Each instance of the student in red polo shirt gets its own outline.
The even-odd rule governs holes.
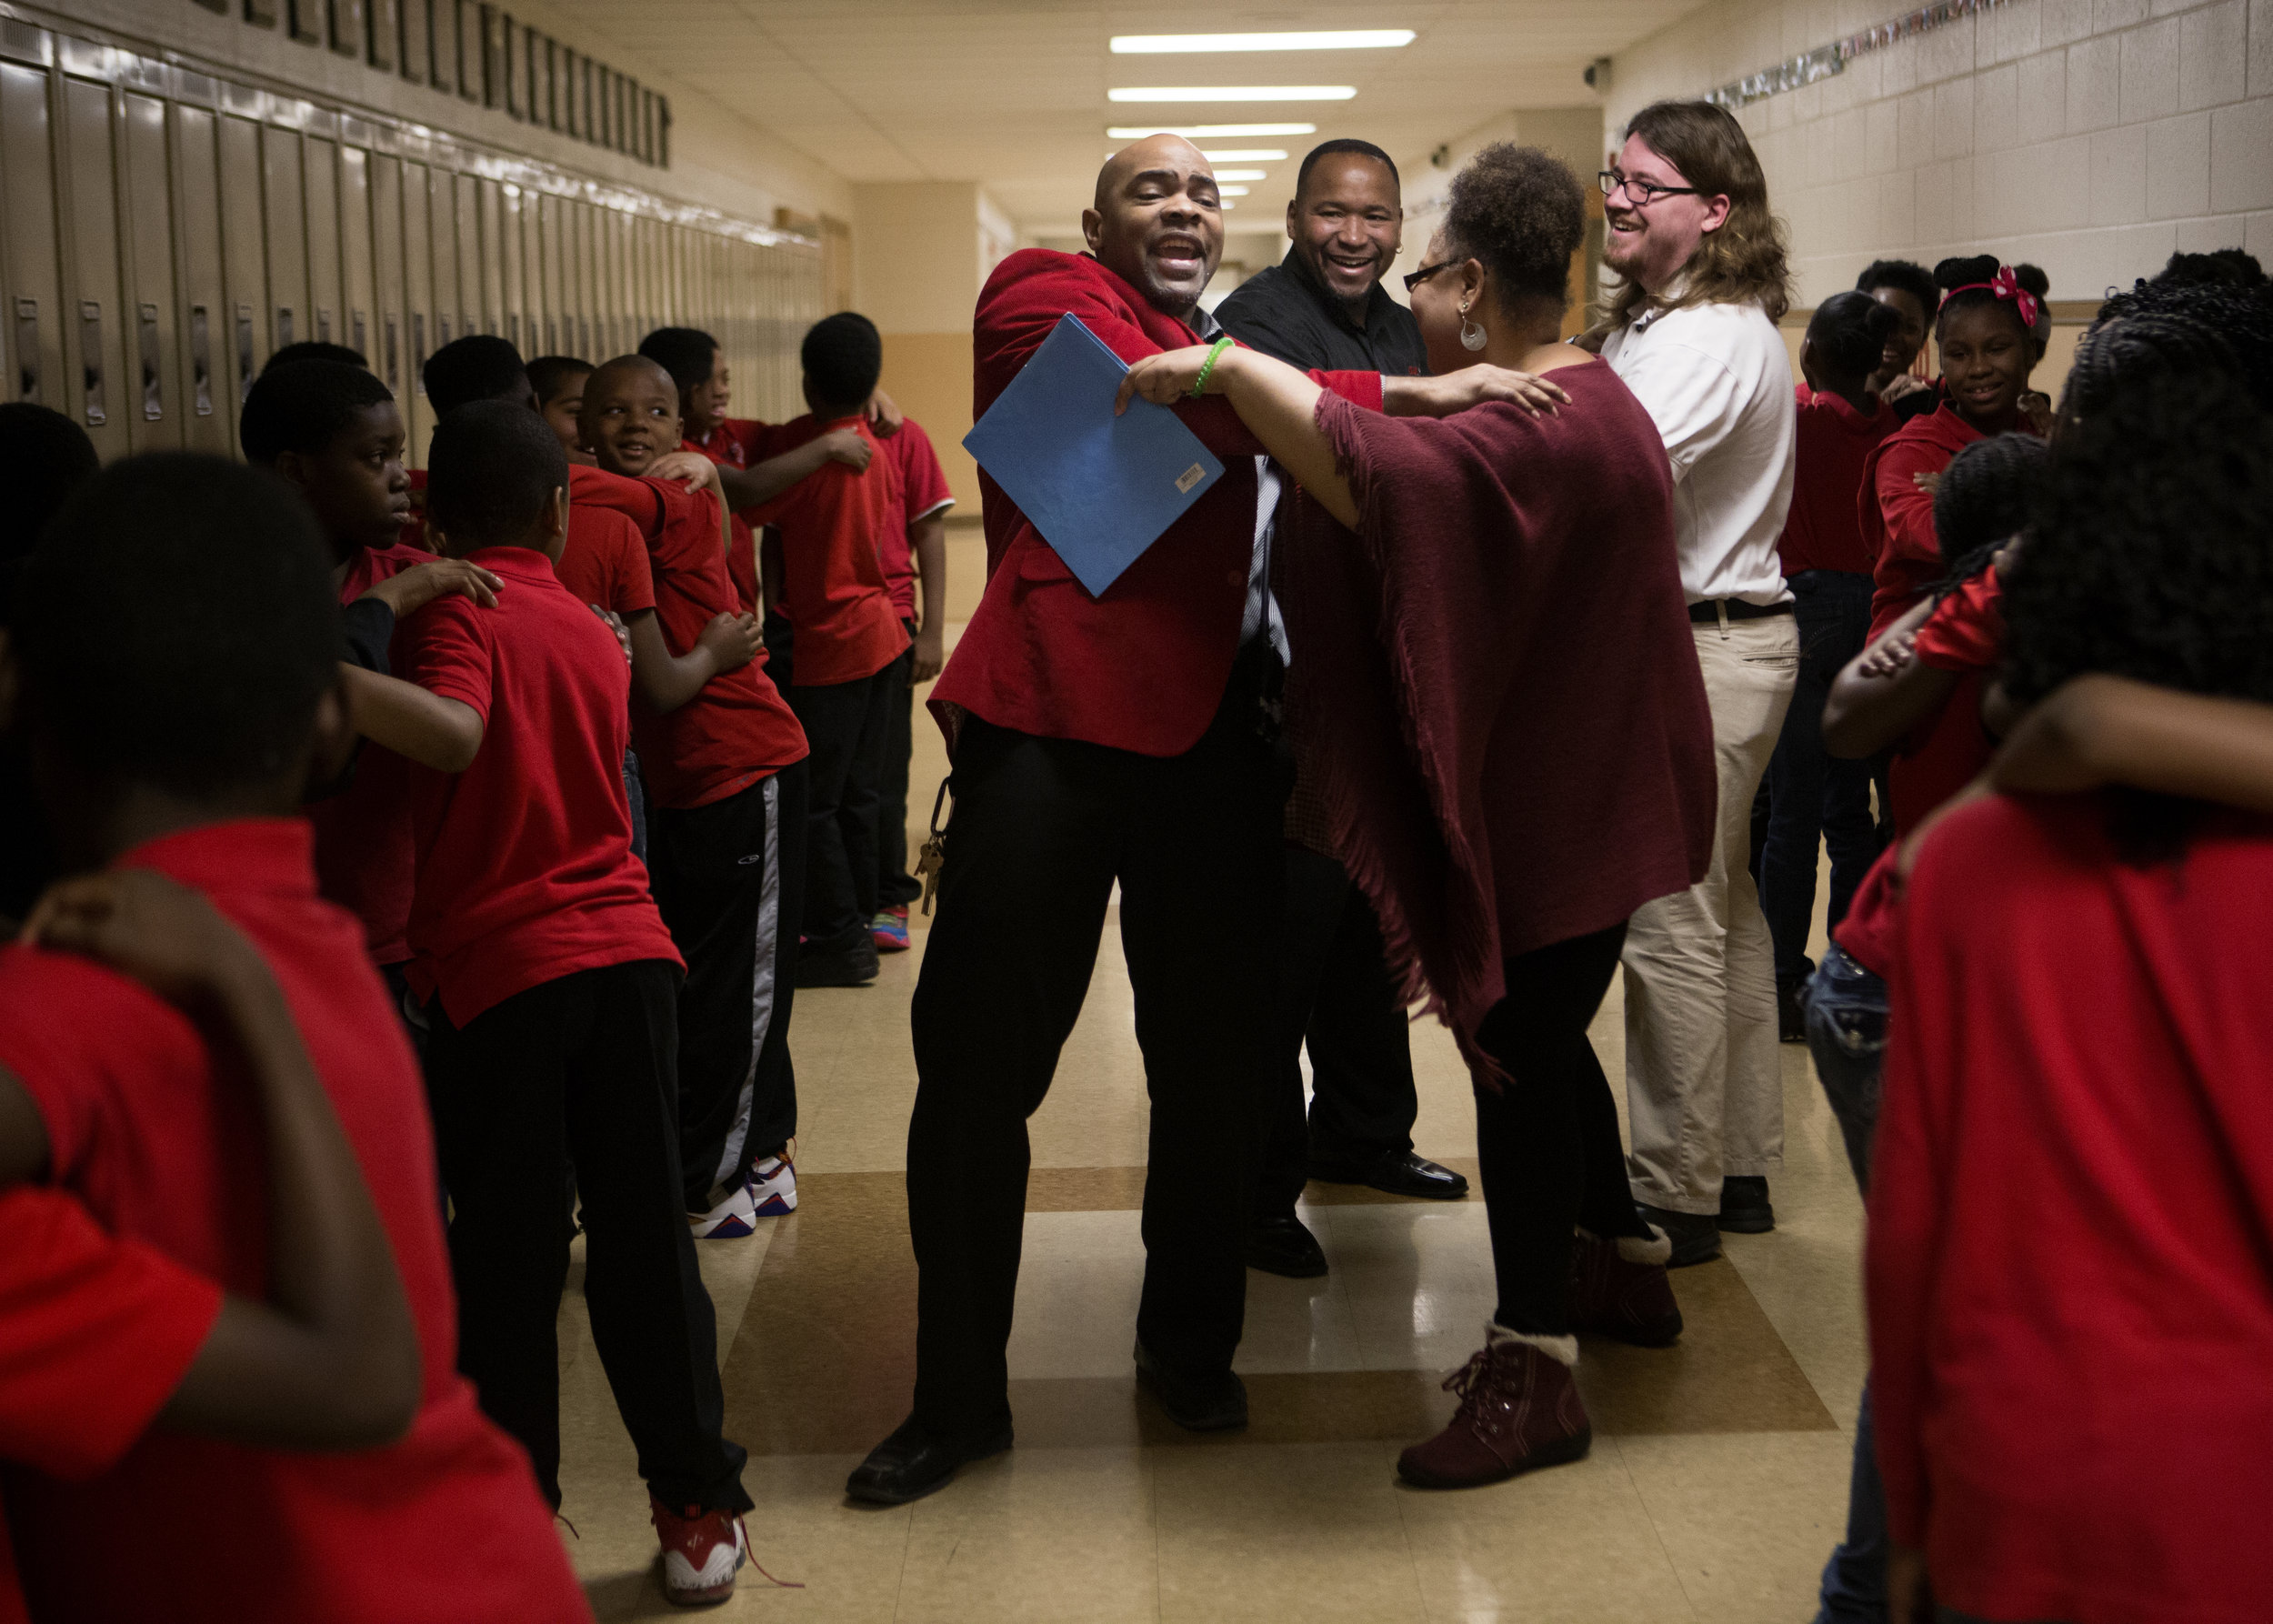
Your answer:
[[[682,1177],[675,1088],[680,962],[634,857],[620,767],[628,735],[629,662],[614,635],[554,577],[568,525],[567,465],[555,435],[526,405],[491,399],[456,407],[437,424],[430,462],[429,516],[449,555],[478,561],[507,582],[496,612],[446,599],[412,618],[400,633],[405,675],[456,707],[463,742],[456,774],[414,768],[411,802],[420,863],[410,925],[412,988],[426,1001],[429,1088],[445,1182],[454,1201],[449,1248],[461,1305],[462,1362],[489,1413],[528,1448],[542,1489],[558,1504],[558,1376],[555,1323],[569,1258],[558,1212],[562,1162],[574,1163],[585,1216],[587,1299],[611,1387],[647,1479],[667,1594],[682,1603],[723,1599],[746,1551],[741,1449],[723,1438],[714,1315],[679,1205]]]
[[[864,472],[832,461],[749,514],[750,521],[778,532],[778,570],[768,556],[766,588],[792,628],[795,650],[788,699],[811,745],[806,889],[798,975],[800,986],[864,986],[878,974],[873,921],[877,910],[879,807],[895,686],[906,687],[896,663],[911,643],[885,582],[881,548],[905,524],[896,478],[889,462],[874,463]],[[849,312],[826,318],[808,331],[800,348],[808,415],[782,426],[777,443],[801,446],[834,431],[869,436],[860,414],[874,392],[881,366],[881,344],[873,324]]]
[[[295,1453],[164,1432],[147,1434],[111,1469],[81,1485],[12,1472],[6,1490],[29,1594],[43,1618],[247,1620],[549,1620],[584,1617],[584,1604],[519,1449],[482,1415],[455,1365],[454,1317],[417,1068],[354,920],[316,896],[310,833],[296,813],[323,736],[336,735],[339,619],[325,548],[305,507],[265,475],[214,458],[164,453],[115,464],[75,495],[25,576],[10,630],[16,687],[66,869],[151,868],[204,894],[255,947],[282,991],[369,1187],[416,1326],[423,1389],[406,1437],[354,1453]],[[41,1165],[114,1233],[150,1244],[240,1296],[260,1296],[271,1265],[271,1225],[291,1221],[246,1171],[260,1165],[262,1127],[235,1051],[124,977],[65,954],[17,948],[0,955],[0,1061],[23,1087],[5,1120],[15,1173]],[[121,1539],[120,1508],[164,1508]]]
[[[732,1239],[751,1235],[756,1218],[794,1210],[797,1194],[787,1150],[796,1127],[796,1098],[789,1041],[805,867],[806,737],[766,674],[764,657],[708,681],[692,700],[666,716],[640,712],[636,727],[653,802],[650,867],[656,901],[689,967],[680,999],[679,1096],[687,1218],[699,1238]],[[680,441],[675,386],[659,365],[631,356],[602,365],[586,384],[582,433],[602,466],[571,474],[578,505],[612,507],[635,520],[646,538],[656,602],[656,624],[669,649],[684,651],[737,606],[726,569],[718,470],[702,457],[682,457],[705,482],[696,493],[647,475]]]

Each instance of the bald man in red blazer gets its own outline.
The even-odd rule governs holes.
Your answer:
[[[899,1504],[944,1486],[958,1466],[1010,1446],[1006,1366],[1029,1158],[1026,1120],[1042,1101],[1089,982],[1115,882],[1151,1103],[1151,1150],[1142,1225],[1148,1257],[1136,1328],[1136,1374],[1175,1421],[1197,1430],[1243,1426],[1246,1393],[1230,1367],[1243,1323],[1245,1209],[1274,1013],[1281,807],[1287,780],[1277,746],[1276,700],[1288,650],[1265,582],[1278,477],[1226,401],[1212,397],[1176,407],[1227,472],[1100,596],[1091,596],[1020,510],[982,473],[989,574],[985,595],[930,700],[953,750],[955,807],[938,899],[912,1012],[919,1084],[906,1152],[910,1227],[920,1273],[915,1409],[847,1481],[854,1499]],[[1197,302],[1221,256],[1223,227],[1216,180],[1203,155],[1180,138],[1151,137],[1108,161],[1084,223],[1089,255],[1023,250],[1001,263],[981,293],[975,319],[976,408],[982,415],[1068,312],[1126,361],[1210,340],[1221,331]],[[1437,415],[1504,394],[1506,376],[1477,368],[1447,380],[1317,373],[1324,386],[1373,408]]]

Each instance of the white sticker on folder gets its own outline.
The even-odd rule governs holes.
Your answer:
[[[1200,465],[1196,463],[1178,477],[1176,483],[1179,494],[1188,493],[1192,487],[1206,476],[1205,468]]]

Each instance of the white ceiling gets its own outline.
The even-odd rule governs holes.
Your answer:
[[[1215,145],[1283,147],[1294,155],[1256,183],[1227,224],[1240,230],[1281,216],[1299,155],[1318,139],[1352,135],[1377,142],[1404,162],[1508,109],[1590,105],[1583,67],[1694,10],[1701,0],[1449,0],[1142,11],[1031,0],[556,0],[592,33],[667,64],[674,75],[853,182],[976,180],[1028,233],[1072,228],[1107,151],[1106,125],[1301,120],[1317,124],[1317,135],[1242,139]],[[1418,35],[1410,46],[1387,50],[1113,56],[1106,45],[1114,34],[1407,27]],[[1337,104],[1132,107],[1107,103],[1112,85],[1344,84],[1357,87],[1356,99]]]

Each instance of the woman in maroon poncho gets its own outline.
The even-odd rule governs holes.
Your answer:
[[[1665,1273],[1666,1239],[1638,1218],[1627,1183],[1613,1098],[1586,1032],[1617,965],[1628,915],[1642,903],[1685,888],[1706,870],[1715,819],[1715,773],[1708,717],[1675,556],[1669,465],[1652,419],[1606,364],[1558,342],[1568,266],[1584,231],[1583,194],[1568,169],[1543,151],[1487,146],[1454,182],[1447,221],[1407,285],[1437,373],[1483,363],[1553,376],[1569,403],[1547,416],[1492,404],[1441,420],[1385,417],[1328,396],[1301,374],[1247,349],[1205,350],[1178,351],[1138,362],[1123,391],[1166,402],[1196,386],[1224,396],[1303,489],[1281,512],[1282,596],[1294,647],[1289,713],[1334,718],[1310,737],[1341,856],[1378,908],[1394,966],[1454,1028],[1477,1076],[1477,1137],[1499,1299],[1485,1346],[1450,1382],[1463,1400],[1447,1430],[1401,1456],[1401,1475],[1426,1487],[1478,1484],[1585,1454],[1591,1429],[1570,1375],[1581,1328],[1650,1346],[1671,1341],[1682,1323]]]

